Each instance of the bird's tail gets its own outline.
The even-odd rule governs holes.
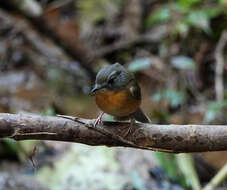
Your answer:
[[[136,120],[143,123],[151,123],[151,121],[148,117],[148,116],[145,115],[141,109],[142,108],[138,108],[136,111],[136,112],[133,113],[133,115],[135,119]]]

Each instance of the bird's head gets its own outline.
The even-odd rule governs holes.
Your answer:
[[[121,64],[117,63],[107,66],[101,69],[98,73],[96,77],[95,85],[91,91],[91,93],[93,93],[100,90],[107,91],[119,91],[124,89],[134,77],[133,74],[126,70]]]

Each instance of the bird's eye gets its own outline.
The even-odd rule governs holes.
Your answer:
[[[112,78],[108,80],[108,84],[113,84],[114,80],[114,78]]]

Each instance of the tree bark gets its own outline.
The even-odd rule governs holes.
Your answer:
[[[0,113],[0,138],[11,138],[17,140],[28,140],[30,139],[63,141],[80,143],[95,146],[104,145],[112,147],[117,146],[140,148],[145,149],[149,148],[165,152],[168,151],[178,153],[196,152],[217,151],[222,151],[227,150],[227,126],[223,125],[161,125],[137,123],[132,127],[126,137],[124,138],[125,131],[127,131],[130,123],[124,122],[104,122],[98,125],[94,128],[93,124],[94,120],[78,118],[74,121],[65,118],[59,117],[42,116],[27,114],[14,114]],[[100,131],[106,131],[105,134],[98,132]],[[118,136],[118,139],[112,138]],[[126,140],[121,141],[121,138]],[[131,144],[126,142],[132,142]]]

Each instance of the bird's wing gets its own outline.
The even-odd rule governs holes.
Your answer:
[[[142,108],[138,108],[136,111],[136,113],[135,111],[132,115],[135,119],[136,120],[143,123],[151,123],[151,121],[148,117],[148,116],[145,115],[141,109]]]
[[[131,85],[129,86],[129,90],[131,94],[135,99],[140,100],[141,100],[141,93],[139,85],[138,86],[137,82],[133,81]]]
[[[135,118],[138,121],[144,123],[150,123],[151,121],[143,112],[141,109],[142,108],[139,108],[135,111],[137,112],[132,113],[131,116]],[[133,82],[129,89],[130,89],[130,91],[133,97],[138,100],[141,100],[141,93],[140,88],[136,81],[133,81]]]

